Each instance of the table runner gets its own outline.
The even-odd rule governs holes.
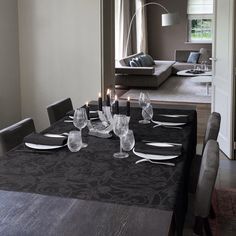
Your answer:
[[[6,154],[0,161],[0,189],[3,190],[27,192],[65,197],[93,200],[122,204],[163,209],[166,210],[177,210],[177,213],[184,209],[186,197],[188,173],[192,158],[195,154],[196,142],[196,112],[191,110],[182,110],[154,109],[154,120],[159,113],[170,114],[185,114],[189,115],[189,122],[181,129],[173,129],[161,127],[153,128],[153,124],[144,125],[137,122],[141,119],[141,109],[137,108],[131,108],[131,116],[130,127],[134,132],[136,141],[144,139],[155,139],[156,141],[182,143],[183,145],[183,154],[175,160],[176,166],[174,167],[145,163],[134,165],[139,158],[129,151],[130,157],[126,159],[113,159],[113,153],[119,151],[119,139],[115,136],[109,139],[102,139],[87,135],[87,129],[83,130],[83,139],[90,145],[76,153],[71,153],[67,147],[39,154],[37,150],[35,153],[28,153],[26,147],[22,144]],[[65,123],[62,119],[43,132],[63,133],[75,129],[72,123]]]

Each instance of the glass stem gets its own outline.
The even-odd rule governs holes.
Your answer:
[[[122,153],[122,147],[121,136],[120,139],[120,153]]]

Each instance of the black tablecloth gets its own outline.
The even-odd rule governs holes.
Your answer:
[[[151,139],[156,141],[182,143],[183,147],[182,155],[175,160],[176,166],[174,167],[146,163],[134,164],[139,158],[130,152],[130,157],[126,159],[113,159],[113,153],[119,151],[119,139],[115,136],[109,139],[102,139],[87,135],[87,129],[83,130],[84,141],[88,143],[88,147],[83,149],[76,153],[71,153],[66,147],[56,150],[38,153],[41,151],[31,151],[22,144],[2,157],[0,161],[0,190],[18,191],[82,199],[93,200],[122,204],[163,209],[166,210],[174,210],[176,217],[180,226],[183,222],[183,216],[186,210],[187,196],[187,183],[191,160],[195,154],[196,142],[196,112],[191,110],[180,110],[154,109],[154,120],[158,113],[171,114],[185,114],[189,115],[189,122],[181,129],[170,129],[162,127],[152,128],[153,124],[144,125],[137,122],[142,118],[140,108],[131,108],[131,116],[130,127],[134,132],[136,141],[147,140]],[[61,133],[75,130],[72,123],[64,123],[63,119],[49,127],[45,132]]]

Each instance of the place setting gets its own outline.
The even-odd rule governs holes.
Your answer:
[[[189,116],[185,114],[163,114],[165,113],[155,114],[153,112],[153,108],[151,104],[149,96],[147,92],[140,92],[139,101],[139,105],[142,109],[142,114],[143,120],[138,121],[141,124],[148,124],[152,123],[155,124],[152,128],[160,127],[178,129],[182,129],[189,121]],[[154,115],[157,120],[153,120]]]

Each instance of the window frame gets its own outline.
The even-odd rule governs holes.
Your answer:
[[[211,14],[188,14],[188,18],[187,31],[187,42],[190,43],[197,43],[195,44],[202,43],[211,44],[213,39],[213,15]],[[197,19],[201,20],[206,19],[210,19],[212,23],[211,32],[212,34],[212,38],[209,40],[202,39],[201,41],[201,39],[193,40],[191,37],[191,29],[192,31],[191,25],[191,21],[193,20],[197,20]]]

